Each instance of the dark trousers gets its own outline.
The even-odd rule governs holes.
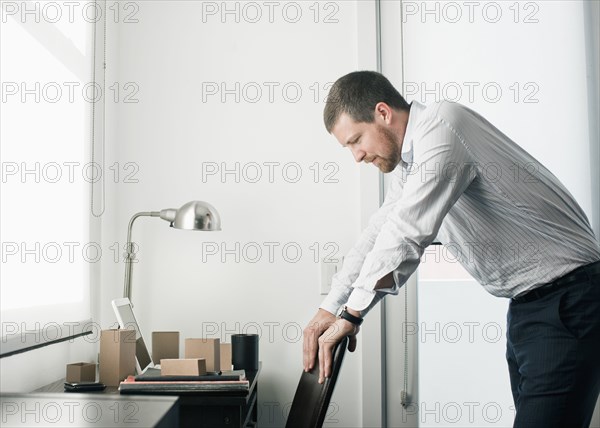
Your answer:
[[[514,428],[588,427],[600,392],[600,274],[597,269],[588,269],[588,273],[574,282],[553,289],[547,294],[530,301],[522,302],[511,301],[508,312],[507,355],[512,392],[516,410]]]

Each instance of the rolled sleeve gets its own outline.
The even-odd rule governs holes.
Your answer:
[[[342,305],[346,304],[351,295],[354,290],[352,286],[358,277],[367,255],[374,245],[381,228],[385,222],[387,216],[392,209],[396,201],[401,197],[402,191],[402,182],[399,177],[395,177],[390,183],[384,203],[370,218],[368,226],[361,234],[357,242],[344,258],[344,262],[341,270],[333,277],[331,290],[319,307],[336,315]],[[375,302],[379,301],[381,297],[375,300]],[[374,299],[371,297],[370,302]]]

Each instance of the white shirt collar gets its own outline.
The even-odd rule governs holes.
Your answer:
[[[426,106],[414,100],[411,104],[408,120],[405,133],[402,144],[401,155],[402,161],[409,164],[412,163],[413,153],[413,136],[414,130],[419,119],[421,113],[426,107]]]

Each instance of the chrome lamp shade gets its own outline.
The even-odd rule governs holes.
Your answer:
[[[186,230],[217,231],[221,230],[220,221],[220,217],[217,211],[213,206],[206,202],[200,201],[192,201],[185,204],[180,209],[165,209],[160,211],[159,216],[170,223],[171,227]]]

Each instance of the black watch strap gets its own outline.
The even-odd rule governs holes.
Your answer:
[[[340,314],[340,318],[344,319],[357,326],[361,325],[363,321],[363,318],[357,317],[351,314],[344,308]]]

